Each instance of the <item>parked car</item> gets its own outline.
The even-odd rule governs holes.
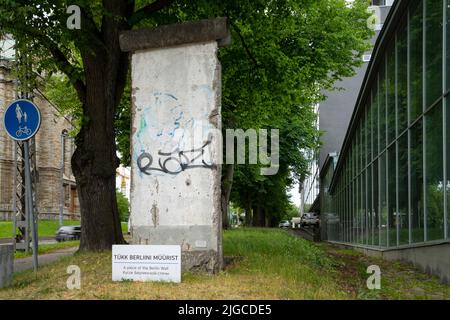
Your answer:
[[[301,227],[300,226],[301,218],[299,217],[293,217],[291,221],[291,224],[293,229],[297,229]]]
[[[279,223],[279,228],[289,228],[290,226],[290,222],[288,220],[284,220]]]
[[[55,238],[56,238],[56,241],[60,242],[62,241],[79,240],[81,236],[81,226],[62,226],[57,230]]]
[[[302,227],[307,226],[311,226],[318,225],[319,223],[319,216],[317,213],[313,212],[308,212],[310,213],[306,213],[301,217],[300,224]]]

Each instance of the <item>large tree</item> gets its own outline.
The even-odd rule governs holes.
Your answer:
[[[0,29],[11,34],[22,43],[27,43],[27,48],[34,57],[33,62],[36,68],[63,72],[69,79],[75,89],[82,108],[82,123],[76,138],[76,150],[72,159],[72,168],[77,181],[83,225],[80,250],[110,250],[112,244],[124,243],[116,200],[115,183],[116,169],[119,163],[116,153],[116,147],[114,123],[118,106],[121,100],[126,83],[129,69],[129,55],[121,51],[119,43],[119,34],[123,31],[132,29],[139,22],[170,4],[170,0],[158,0],[150,3],[138,5],[132,0],[107,0],[101,1],[79,0],[74,1],[52,0],[0,0]],[[78,5],[81,10],[81,30],[72,30],[67,28],[67,8],[71,5]]]
[[[233,0],[155,0],[72,0],[0,0],[0,31],[13,34],[15,38],[26,44],[37,70],[58,71],[64,73],[75,90],[79,103],[79,130],[76,141],[77,148],[72,160],[73,170],[78,184],[83,225],[80,250],[99,250],[110,249],[112,244],[123,242],[115,194],[115,170],[119,163],[116,153],[117,142],[126,158],[128,154],[129,114],[129,89],[125,101],[123,96],[129,76],[129,56],[121,51],[119,45],[119,32],[135,28],[210,17],[228,16],[234,44],[220,52],[224,73],[223,128],[278,128],[290,124],[289,119],[294,112],[302,119],[302,112],[320,99],[319,89],[331,87],[336,79],[352,74],[367,46],[366,39],[371,35],[366,25],[367,0],[355,0],[351,6],[343,0],[256,0],[249,1]],[[292,148],[311,145],[315,138],[308,135],[312,126],[305,117],[291,130],[285,130],[287,141],[293,136],[299,137],[291,146],[285,168],[293,169],[296,177],[300,172],[305,159]],[[66,23],[68,16],[66,10],[69,5],[79,5],[82,15],[81,30],[69,30]],[[224,175],[224,204],[228,201],[231,191],[234,166],[229,165]]]

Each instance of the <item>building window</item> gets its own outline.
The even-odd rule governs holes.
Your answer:
[[[425,115],[426,133],[425,139],[426,171],[426,209],[426,240],[436,240],[444,238],[444,201],[443,197],[444,193],[443,170],[443,149],[442,138],[443,134],[442,111],[442,102],[434,107]]]
[[[423,192],[423,142],[422,144],[423,135],[422,120],[419,120],[411,130],[410,139],[410,185],[411,189],[410,210],[410,222],[411,242],[415,243],[424,241],[424,216],[423,209],[424,205]]]
[[[397,107],[397,120],[398,124],[397,135],[401,135],[406,129],[408,125],[408,91],[407,87],[408,67],[407,59],[408,57],[407,26],[406,21],[405,20],[397,33],[397,40],[396,53],[397,57],[396,72],[397,89],[396,93]]]
[[[334,237],[342,241],[372,246],[391,247],[421,243],[428,241],[450,239],[450,121],[449,100],[450,77],[446,73],[450,71],[450,47],[445,48],[443,39],[447,36],[447,47],[450,43],[450,0],[422,0],[411,2],[395,33],[385,37],[391,41],[382,47],[387,50],[378,57],[376,74],[371,77],[370,92],[365,98],[365,107],[356,123],[349,141],[347,154],[342,154],[339,161],[343,161],[344,174],[339,175],[335,190],[339,216],[337,229],[333,229]],[[374,1],[373,5],[383,5],[384,3]]]
[[[398,209],[396,217],[396,223],[398,224],[399,240],[399,245],[404,245],[409,243],[409,213],[408,188],[409,182],[408,175],[409,177],[408,170],[409,157],[408,154],[408,134],[406,131],[398,140],[397,167],[398,173],[397,177],[398,185]]]
[[[410,106],[410,123],[413,123],[423,111],[423,102],[422,98],[423,84],[423,18],[422,10],[423,6],[423,1],[419,1],[411,12],[409,22],[409,52],[410,57],[409,62],[410,74],[409,78]]]
[[[374,6],[382,6],[386,5],[386,0],[372,0],[371,3]]]
[[[439,98],[440,98],[443,92],[442,85],[443,85],[442,78],[442,51],[443,43],[442,39],[443,29],[443,0],[426,0],[426,10],[425,8],[426,16],[425,22],[426,28],[426,88],[426,108],[430,107]]]

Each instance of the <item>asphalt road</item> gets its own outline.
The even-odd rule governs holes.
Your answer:
[[[63,249],[47,254],[39,255],[38,261],[39,267],[56,261],[63,257],[69,256],[75,253],[78,249],[78,247],[73,247],[71,248]],[[33,269],[33,257],[27,257],[20,259],[14,259],[14,273],[21,272],[26,270]]]

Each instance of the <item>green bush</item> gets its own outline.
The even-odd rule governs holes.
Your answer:
[[[119,191],[117,189],[116,193],[117,199],[117,203],[120,219],[123,222],[127,222],[129,217],[130,211],[130,207],[128,199]]]

